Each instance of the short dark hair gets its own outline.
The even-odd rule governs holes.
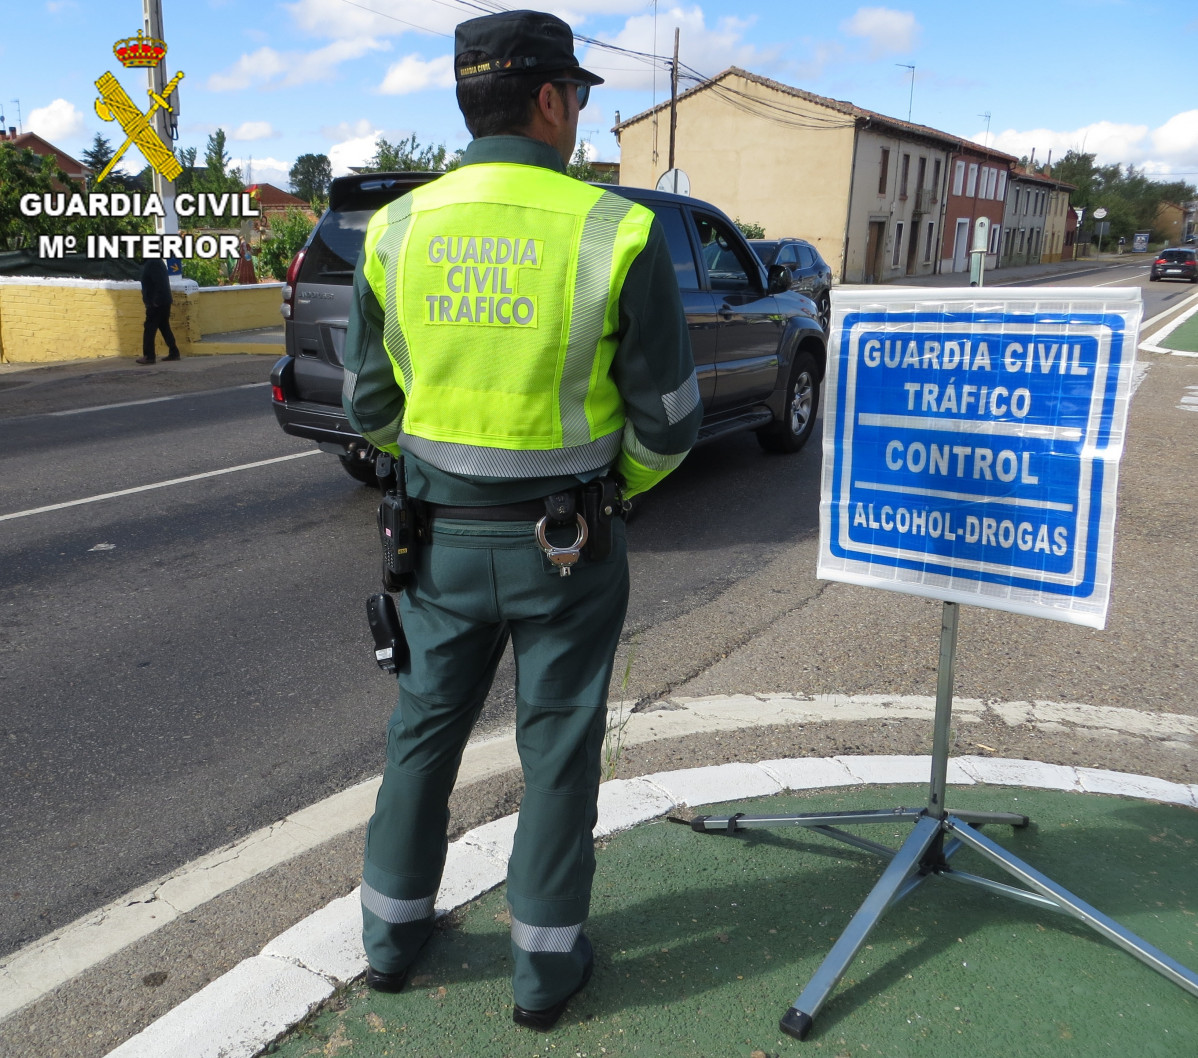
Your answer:
[[[550,79],[544,74],[512,73],[489,73],[469,77],[458,81],[456,88],[457,100],[468,130],[474,138],[497,135],[521,133],[531,123],[534,109],[533,93]],[[459,65],[481,64],[491,60],[490,54],[472,49],[457,57]]]

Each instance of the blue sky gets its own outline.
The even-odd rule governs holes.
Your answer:
[[[680,66],[710,76],[731,65],[883,113],[916,121],[1023,156],[1034,148],[1038,161],[1076,147],[1097,153],[1099,163],[1124,162],[1198,183],[1198,5],[1191,0],[1005,0],[1001,3],[932,0],[886,5],[819,0],[747,0],[675,4],[650,0],[577,0],[543,5],[568,20],[577,33],[636,52],[669,56],[676,26],[680,27]],[[168,73],[183,71],[179,146],[203,149],[209,132],[224,127],[232,156],[256,179],[286,185],[289,165],[302,153],[328,153],[337,173],[370,157],[377,135],[459,147],[469,141],[453,99],[451,59],[454,24],[502,4],[486,0],[163,0]],[[95,79],[110,69],[136,100],[145,99],[144,74],[121,68],[111,44],[141,28],[140,0],[24,0],[11,6],[0,41],[0,107],[9,126],[22,124],[77,156],[99,131],[115,145],[124,137],[94,112]],[[607,78],[583,114],[579,132],[600,160],[618,160],[619,148],[610,130],[618,110],[625,119],[669,97],[669,77],[658,62],[578,44],[583,64]]]

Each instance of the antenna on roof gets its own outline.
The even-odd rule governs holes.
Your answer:
[[[983,114],[977,115],[985,119],[986,123],[984,146],[988,148],[989,126],[990,128],[991,113],[988,111]]]
[[[907,121],[911,121],[914,81],[916,66],[909,64],[896,63],[895,65],[905,68],[909,70],[911,79],[910,83],[909,102]]]
[[[23,133],[23,125],[19,99],[15,99],[9,102],[15,103],[17,110],[17,127],[19,133]]]

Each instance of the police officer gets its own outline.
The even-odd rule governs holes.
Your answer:
[[[372,217],[356,272],[345,359],[344,406],[353,425],[379,449],[404,456],[406,491],[423,507],[428,528],[411,585],[399,601],[412,658],[399,672],[399,704],[390,722],[384,777],[367,835],[362,898],[368,986],[397,992],[430,933],[446,851],[447,805],[464,747],[510,637],[516,662],[516,739],[526,783],[508,873],[515,1022],[540,1031],[550,1029],[593,971],[594,953],[584,930],[594,868],[593,840],[608,685],[627,603],[628,577],[622,521],[613,519],[608,556],[577,559],[566,577],[555,563],[583,537],[575,513],[558,529],[546,528],[546,496],[570,506],[581,491],[611,472],[629,497],[648,489],[681,463],[696,437],[702,411],[681,300],[662,228],[645,207],[564,175],[574,150],[579,112],[601,78],[577,66],[570,26],[548,13],[512,11],[471,19],[455,30],[457,100],[473,138],[459,168],[405,195]]]

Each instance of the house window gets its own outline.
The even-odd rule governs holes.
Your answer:
[[[886,148],[881,148],[880,163],[880,169],[878,191],[878,195],[885,195],[887,191],[889,155],[890,151]]]
[[[969,166],[968,180],[966,192],[966,197],[975,197],[977,188],[978,165],[974,163]]]
[[[1007,172],[1004,170],[998,172],[998,182],[996,196],[999,200],[1003,200],[1005,198],[1006,190]]]
[[[992,199],[996,198],[998,170],[994,168],[988,168],[987,173],[986,198]]]
[[[933,188],[933,198],[938,199],[940,191],[941,160],[938,158],[934,160],[934,173],[932,186]]]
[[[1002,228],[1001,225],[994,225],[991,229],[989,249],[989,254],[997,254],[999,248]]]
[[[965,169],[966,163],[963,161],[956,161],[952,189],[953,195],[961,195],[963,191]]]
[[[927,158],[921,156],[919,160],[916,185],[917,192],[923,190],[926,185],[926,168]]]
[[[928,221],[926,225],[926,236],[923,260],[926,263],[931,261],[934,242],[934,222]]]
[[[910,169],[910,154],[904,153],[902,157],[900,176],[900,197],[904,199],[908,197],[909,167]]]
[[[895,231],[895,235],[891,262],[892,266],[898,266],[900,259],[900,253],[904,229],[904,222],[896,222]]]

